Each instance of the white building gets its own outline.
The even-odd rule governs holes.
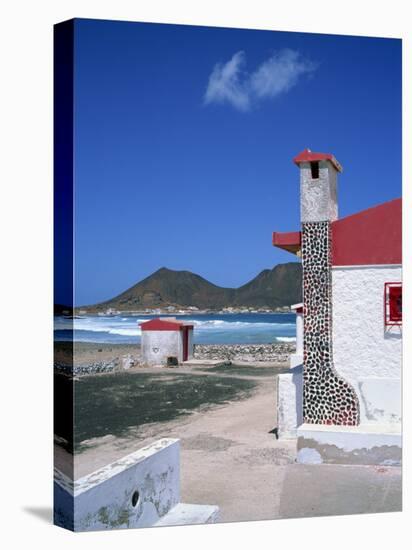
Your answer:
[[[298,352],[291,362],[294,373],[279,380],[279,435],[298,437],[298,458],[302,461],[323,461],[371,463],[399,463],[401,455],[401,390],[402,300],[401,266],[402,254],[401,199],[396,199],[338,220],[337,178],[342,168],[333,155],[305,151],[293,159],[300,169],[301,209],[301,231],[292,233],[273,233],[273,244],[301,257],[303,266],[303,369],[299,365]],[[301,373],[302,385],[299,381],[299,368]]]
[[[140,324],[142,333],[141,340],[141,351],[143,363],[148,366],[175,365],[180,364],[193,357],[193,325],[176,320],[173,316],[165,318],[157,318]]]

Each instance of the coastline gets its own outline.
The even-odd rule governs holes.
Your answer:
[[[62,316],[68,318],[79,316],[91,316],[114,317],[122,315],[137,316],[155,316],[160,315],[164,316],[185,315],[203,315],[248,314],[272,314],[293,313],[292,308],[289,305],[272,308],[266,307],[259,308],[247,307],[207,308],[201,309],[193,307],[187,307],[171,306],[164,308],[148,308],[141,310],[133,310],[121,309],[74,306],[73,310],[69,308],[56,310],[55,316]]]
[[[54,360],[54,366],[56,371],[77,376],[116,372],[121,372],[142,368],[140,344],[116,344],[98,343],[59,341],[54,344],[55,355]],[[234,364],[240,363],[255,364],[263,363],[270,364],[286,364],[290,355],[295,349],[295,343],[283,342],[270,344],[194,344],[194,358],[198,360],[221,360],[230,361]]]

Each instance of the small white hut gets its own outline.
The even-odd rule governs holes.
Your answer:
[[[165,318],[156,318],[140,324],[142,333],[141,340],[141,344],[142,360],[145,365],[152,366],[168,366],[181,364],[193,357],[193,325],[179,321],[174,317],[167,317]]]

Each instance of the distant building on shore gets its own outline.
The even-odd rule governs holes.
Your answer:
[[[171,366],[180,364],[193,357],[193,325],[179,321],[174,317],[168,317],[164,318],[155,318],[140,324],[142,333],[141,340],[141,346],[142,362],[148,366]]]
[[[338,220],[337,179],[343,168],[332,154],[314,153],[307,149],[293,160],[300,170],[301,231],[290,233],[273,233],[273,245],[300,256],[303,266],[303,368],[294,361],[294,373],[280,378],[281,401],[279,405],[280,433],[295,434],[298,438],[298,459],[303,462],[399,463],[401,456],[401,364],[402,342],[402,278],[401,273],[402,251],[402,199],[396,199]],[[288,399],[297,400],[294,406]],[[301,419],[295,412],[301,410]],[[295,427],[289,425],[294,418]]]

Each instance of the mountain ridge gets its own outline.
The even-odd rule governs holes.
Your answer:
[[[186,270],[177,271],[162,267],[148,276],[111,299],[93,305],[81,306],[85,309],[97,311],[110,308],[122,311],[129,311],[153,308],[164,308],[172,306],[179,308],[195,307],[201,309],[221,309],[227,307],[277,308],[290,305],[301,301],[301,264],[296,262],[290,262],[282,264],[278,264],[271,269],[264,269],[248,282],[236,288],[231,288],[218,286],[199,275]]]

